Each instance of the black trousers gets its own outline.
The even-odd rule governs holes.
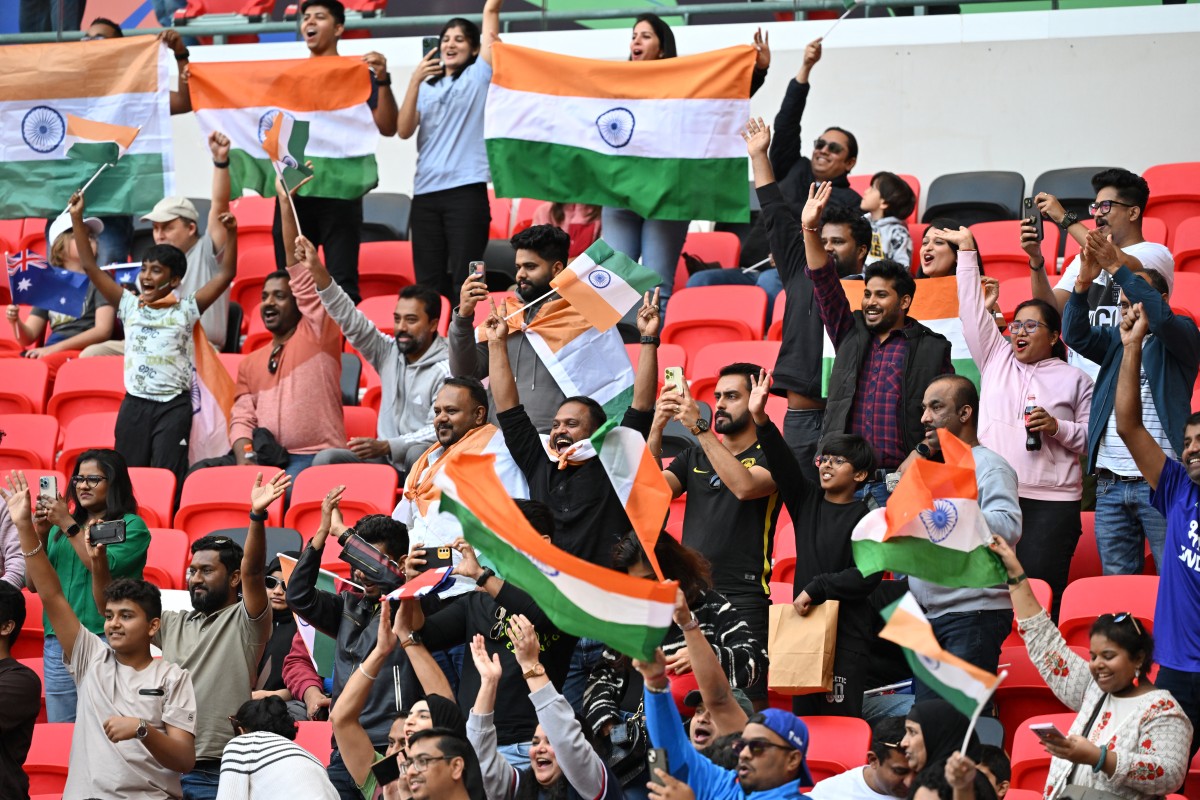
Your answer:
[[[1053,501],[1018,498],[1023,517],[1022,536],[1017,545],[1016,553],[1028,576],[1048,581],[1053,594],[1052,618],[1057,622],[1062,593],[1067,585],[1071,561],[1081,535],[1080,504],[1078,500],[1064,501]]]
[[[324,261],[332,278],[351,298],[356,304],[361,301],[358,282],[359,250],[362,235],[363,203],[361,198],[350,200],[331,198],[296,196],[292,197],[302,234],[316,246],[324,246]],[[277,265],[282,269],[286,264],[279,205],[276,203],[273,224],[273,233]],[[294,247],[294,243],[286,243],[289,250]]]
[[[417,195],[413,199],[410,218],[415,277],[418,283],[434,289],[457,305],[461,287],[466,280],[469,261],[482,260],[487,244],[491,216],[486,184],[478,183],[445,190]]]
[[[127,394],[121,404],[115,427],[115,448],[125,459],[128,467],[152,467],[169,469],[175,474],[180,490],[188,469],[189,441],[193,414],[190,392],[185,392],[166,402],[148,400]]]
[[[870,655],[849,648],[837,647],[834,655],[832,691],[795,696],[793,700],[793,713],[799,716],[839,716],[862,717],[863,694],[866,689],[866,676]]]

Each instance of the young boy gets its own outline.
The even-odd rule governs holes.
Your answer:
[[[29,577],[36,586],[46,612],[63,647],[63,660],[78,687],[78,705],[63,800],[99,797],[119,797],[135,800],[182,797],[179,773],[192,769],[195,758],[193,729],[196,711],[196,701],[189,673],[172,663],[151,657],[150,641],[160,625],[161,601],[159,590],[143,580],[119,579],[110,583],[104,546],[87,543],[97,604],[104,607],[106,642],[82,626],[66,598],[33,525],[28,485],[23,472],[13,471],[5,489],[0,489],[17,530]]]
[[[870,221],[873,230],[872,245],[866,264],[889,258],[907,267],[911,264],[912,241],[905,222],[915,207],[915,194],[909,185],[895,173],[879,172],[873,176],[869,187],[863,196],[860,207]]]
[[[871,445],[860,436],[851,434],[827,434],[817,446],[818,485],[806,479],[794,454],[766,413],[772,373],[764,371],[752,384],[749,409],[764,456],[770,465],[782,500],[793,521],[796,544],[796,565],[793,605],[802,617],[827,600],[840,600],[832,693],[803,695],[793,699],[793,711],[798,715],[828,715],[861,717],[866,670],[871,651],[871,609],[868,598],[880,582],[883,573],[865,579],[854,564],[850,538],[856,524],[869,512],[866,503],[854,498],[855,492],[875,470],[875,458]]]
[[[128,293],[108,274],[98,268],[88,241],[89,233],[83,222],[84,198],[78,191],[68,204],[82,266],[99,293],[114,307],[125,328],[125,397],[120,408],[115,428],[115,447],[132,467],[162,467],[174,472],[181,487],[187,470],[192,414],[191,388],[195,347],[193,331],[202,314],[228,289],[237,269],[236,219],[228,212],[218,218],[226,233],[227,242],[219,272],[193,295],[180,298],[175,293],[187,270],[187,257],[177,247],[167,244],[155,244],[145,253],[138,278],[139,296]]]

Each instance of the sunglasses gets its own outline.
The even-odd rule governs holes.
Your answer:
[[[1128,207],[1134,207],[1134,204],[1130,204],[1118,201],[1110,200],[1090,203],[1088,207],[1090,215],[1096,215],[1097,213],[1106,214],[1110,212],[1113,205]]]
[[[1015,320],[1009,324],[1008,329],[1010,333],[1017,334],[1024,333],[1028,335],[1033,334],[1039,326],[1050,329],[1050,326],[1036,320]]]
[[[265,576],[264,581],[265,585],[268,590],[272,590],[279,588],[286,590],[286,583],[283,579],[272,576]]]
[[[793,750],[792,746],[776,744],[765,740],[757,739],[748,740],[740,739],[735,739],[731,745],[732,751],[736,755],[740,754],[743,749],[748,749],[750,753],[751,757],[759,757],[769,748],[773,748],[785,750]]]
[[[284,345],[282,344],[277,344],[272,350],[269,357],[268,366],[268,370],[270,374],[274,375],[277,371],[279,364],[279,358]]]
[[[1112,615],[1113,622],[1119,624],[1127,620],[1132,623],[1138,635],[1142,635],[1142,629],[1136,618],[1129,612],[1122,612]]]
[[[89,488],[96,488],[100,483],[106,479],[106,476],[100,475],[76,475],[71,478],[71,482],[75,485],[85,484]]]
[[[846,148],[839,143],[830,141],[823,138],[816,138],[813,143],[814,152],[815,151],[824,149],[833,154],[838,155],[846,152]]]

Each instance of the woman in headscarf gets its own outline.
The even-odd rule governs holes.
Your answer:
[[[960,750],[969,725],[969,719],[945,700],[938,699],[915,703],[906,718],[904,739],[900,742],[912,771],[919,773],[928,765],[945,759]],[[979,742],[973,731],[966,753],[977,759]]]

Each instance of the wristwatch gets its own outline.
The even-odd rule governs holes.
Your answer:
[[[694,426],[690,429],[693,434],[697,436],[709,430],[710,426],[709,422],[702,418],[698,418]]]
[[[486,567],[485,566],[476,580],[476,584],[478,587],[483,588],[489,579],[495,576],[495,572],[491,567]]]
[[[1060,228],[1065,231],[1078,221],[1078,213],[1071,211],[1067,211],[1064,215],[1062,220],[1058,223]]]
[[[148,735],[149,730],[147,720],[141,719],[135,734],[135,738],[140,741],[145,739]]]
[[[923,458],[927,459],[931,457],[932,451],[928,444],[923,441],[922,442],[918,442],[914,449],[917,455]]]
[[[528,670],[523,673],[523,678],[528,680],[534,677],[545,675],[545,667],[539,662],[537,662]]]
[[[407,639],[401,641],[402,650],[410,646],[423,644],[420,635],[415,631],[411,631]]]
[[[640,344],[647,345],[660,346],[660,338],[657,336],[651,336],[645,335],[640,337]]]
[[[65,532],[67,537],[71,538],[79,534],[81,529],[77,523],[71,525]]]

